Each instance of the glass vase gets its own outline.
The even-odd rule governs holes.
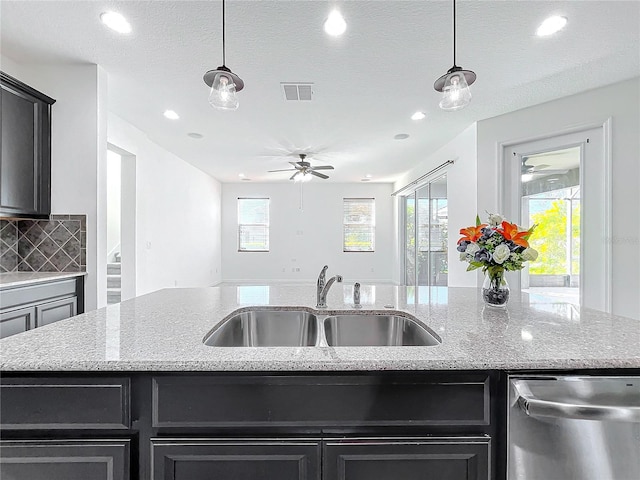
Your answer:
[[[505,308],[508,302],[510,294],[509,286],[505,277],[505,273],[504,269],[488,269],[485,273],[484,281],[482,287],[482,296],[486,305],[498,308]]]

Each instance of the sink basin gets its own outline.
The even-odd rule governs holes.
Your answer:
[[[318,327],[316,315],[303,311],[282,311],[265,309],[263,310],[253,310],[240,313],[231,317],[219,325],[206,336],[203,342],[207,346],[228,347],[270,347],[293,346],[315,346]]]
[[[328,346],[432,346],[440,344],[439,340],[425,328],[417,322],[407,317],[396,315],[364,314],[331,315],[324,319],[324,328]]]

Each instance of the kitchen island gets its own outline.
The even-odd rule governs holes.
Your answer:
[[[424,347],[324,347],[215,348],[203,345],[203,339],[208,332],[238,309],[259,306],[301,307],[315,311],[315,286],[235,286],[194,289],[169,289],[156,292],[91,312],[1,341],[0,371],[361,371],[386,370],[545,369],[640,368],[640,321],[611,315],[563,302],[561,298],[523,294],[518,298],[512,298],[506,310],[485,307],[477,288],[363,286],[362,312],[407,313],[418,319],[442,341],[439,345]],[[326,313],[353,311],[350,286],[330,291]]]
[[[485,308],[478,290],[467,288],[363,286],[361,313],[373,312],[412,316],[441,343],[432,346],[372,347],[214,347],[203,344],[204,337],[221,322],[240,311],[258,308],[315,311],[315,286],[273,286],[239,286],[163,290],[21,334],[0,341],[2,378],[1,398],[2,448],[0,472],[8,478],[33,480],[79,478],[106,479],[199,480],[219,478],[238,480],[397,480],[494,480],[506,479],[508,375],[513,374],[558,373],[636,375],[640,372],[640,321],[577,307],[557,299],[524,294],[512,299],[506,311]],[[350,286],[330,290],[324,315],[354,311]]]

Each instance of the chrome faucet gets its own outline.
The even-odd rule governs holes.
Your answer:
[[[322,269],[319,275],[317,282],[317,308],[326,308],[326,298],[329,290],[335,281],[342,282],[343,279],[341,275],[332,276],[327,282],[325,277],[328,267],[326,264]]]

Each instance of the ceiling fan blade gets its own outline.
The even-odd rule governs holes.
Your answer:
[[[313,175],[323,179],[327,179],[329,178],[328,176],[321,173],[319,173],[315,171],[312,170],[308,172]]]
[[[300,174],[301,173],[300,171],[296,171],[296,173],[295,173],[291,176],[289,180],[294,180],[296,176]]]
[[[298,170],[296,169],[282,169],[278,170],[273,170],[267,172],[269,173],[280,172],[291,171]]]
[[[300,162],[287,162],[290,164],[293,166],[294,166],[294,168],[298,169],[299,167],[298,163]]]
[[[320,166],[312,167],[312,170],[332,170],[335,168],[332,166],[328,165],[326,166]]]

